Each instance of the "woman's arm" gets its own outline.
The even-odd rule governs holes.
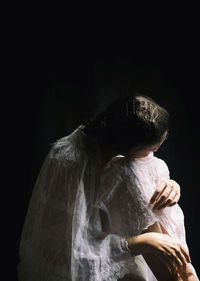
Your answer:
[[[190,266],[188,265],[190,264],[185,264],[187,265],[183,266],[179,269],[179,273],[183,281],[198,281],[196,277],[192,271]],[[164,227],[160,224],[160,226],[162,230],[163,233],[168,234]]]
[[[158,280],[174,280],[193,281],[197,281],[197,280],[192,271],[188,263],[185,264],[178,268],[177,269],[177,274],[174,275],[169,268],[166,263],[164,263],[155,256],[152,259],[152,255],[151,253],[147,253],[143,255],[147,263]],[[155,224],[151,226],[145,231],[144,230],[145,233],[150,232],[156,232],[166,234],[168,234],[164,227],[158,222],[155,223]]]
[[[147,232],[137,236],[131,237],[127,237],[126,240],[131,251],[133,255],[137,255],[142,254],[145,258],[152,271],[158,280],[167,281],[180,281],[183,279],[177,277],[176,275],[171,273],[176,271],[176,267],[189,260],[189,256],[175,241],[171,239],[169,235],[161,234],[162,230],[157,223],[154,228],[148,229]],[[102,227],[103,232],[110,234],[109,222],[107,216],[104,211],[100,210],[100,215]],[[154,232],[148,232],[149,230],[154,230]],[[156,233],[156,231],[159,232],[161,233]]]
[[[166,281],[171,280],[181,280],[179,281],[183,280],[177,274],[173,273],[172,273],[171,269],[167,266],[167,264],[160,259],[155,255],[153,255],[150,253],[145,253],[143,256],[145,260],[151,269],[155,276],[158,280]],[[151,226],[146,230],[142,233],[154,232],[168,234],[165,232],[163,232],[162,228],[159,222],[156,222],[155,224]]]

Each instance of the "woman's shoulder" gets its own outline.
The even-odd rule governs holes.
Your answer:
[[[118,155],[114,157],[106,164],[105,169],[118,168],[120,168],[121,166],[121,168],[128,165],[128,161],[127,160],[124,156],[120,155]]]
[[[160,166],[165,167],[167,166],[166,162],[162,159],[156,156],[155,156],[153,152],[152,151],[149,155],[143,158],[139,158],[132,161],[131,164],[131,165],[138,166]]]
[[[130,161],[128,161],[128,159],[121,155],[118,155],[116,156],[110,160],[104,168],[103,174],[112,174],[119,177],[124,176],[130,176],[133,172],[131,169]]]
[[[168,166],[166,162],[164,162],[166,161],[156,156],[153,156],[155,165],[156,165],[162,168],[166,169],[167,168],[168,170]]]

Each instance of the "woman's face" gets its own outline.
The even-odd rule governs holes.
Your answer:
[[[146,146],[142,146],[136,147],[132,149],[127,153],[125,154],[125,158],[126,157],[132,160],[132,159],[139,158],[143,158],[147,156],[152,152],[156,152],[160,147],[163,142],[165,141],[167,135],[167,131],[163,136],[161,142],[151,145]]]

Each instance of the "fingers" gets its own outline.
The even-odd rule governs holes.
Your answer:
[[[172,201],[173,202],[169,202],[168,206],[170,206],[170,207],[175,205],[176,203],[177,205],[177,201],[178,202],[180,198],[180,194],[176,194],[176,195]]]
[[[153,209],[159,209],[161,205],[165,204],[168,200],[172,191],[172,189],[170,185],[166,185],[163,191],[158,198],[155,203],[153,207]],[[173,199],[174,198],[176,194],[172,194]]]
[[[168,198],[167,195],[165,196],[166,200],[165,198],[163,202],[158,202],[158,203],[157,207],[155,204],[154,207],[155,208],[159,210],[164,208],[168,206],[172,206],[176,204],[178,202],[174,199],[178,196],[177,193],[173,190],[170,192],[169,193]]]
[[[169,269],[174,276],[178,274],[178,270],[183,267],[186,266],[187,262],[191,262],[191,260],[188,251],[183,247],[175,240],[173,240],[170,236],[166,234],[152,233],[153,237],[152,238],[153,243],[152,241],[153,248],[154,246],[156,250],[155,254],[159,256],[159,258],[165,262],[165,263],[169,268]]]
[[[163,258],[165,261],[167,265],[171,271],[171,274],[175,276],[178,272],[179,269],[187,265],[185,264],[190,261],[191,262],[189,255],[185,249],[181,249],[183,248],[179,245],[174,249],[168,252]]]
[[[182,266],[186,266],[187,262],[190,263],[191,263],[190,255],[189,254],[186,249],[179,244],[178,244],[176,248],[173,251],[171,255],[173,262],[176,267],[176,269],[178,269],[182,267]]]
[[[180,187],[175,181],[171,180],[163,180],[156,189],[150,201],[150,204],[154,204],[153,209],[156,210],[156,209],[159,210],[164,208],[168,206],[172,206],[174,205],[179,201],[180,197]]]
[[[189,254],[187,250],[182,246],[180,244],[180,249],[183,254],[185,257],[187,262],[190,263],[191,263],[191,259]]]
[[[177,273],[177,267],[175,263],[173,262],[174,260],[173,256],[169,253],[160,259],[164,260],[163,261],[165,265],[166,264],[170,271],[173,276],[175,276]]]
[[[176,254],[177,264],[178,268],[184,265],[185,263],[186,265],[186,258],[181,251],[182,250],[177,249],[179,250],[176,250]]]
[[[154,193],[151,198],[150,203],[151,204],[155,203],[158,198],[159,198],[161,194],[164,190],[166,186],[166,184],[163,180],[156,189]]]
[[[170,273],[171,271],[172,276],[176,276],[178,273],[178,269],[182,266],[182,262],[181,261],[173,251],[168,251],[164,254],[166,255],[161,256],[162,261],[163,259],[164,264],[166,264],[169,269]]]

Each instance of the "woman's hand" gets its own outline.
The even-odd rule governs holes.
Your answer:
[[[162,180],[156,189],[150,201],[150,204],[152,204],[154,210],[159,210],[164,208],[168,206],[172,206],[176,204],[179,201],[180,197],[180,188],[179,184],[175,181],[170,179],[165,179],[167,180]]]
[[[137,255],[140,254],[144,255],[147,253],[149,253],[156,256],[164,262],[169,268],[172,274],[172,275],[176,274],[178,269],[186,264],[191,262],[191,260],[189,254],[185,248],[183,247],[169,236],[170,235],[160,233],[150,232],[126,239],[133,255]]]

